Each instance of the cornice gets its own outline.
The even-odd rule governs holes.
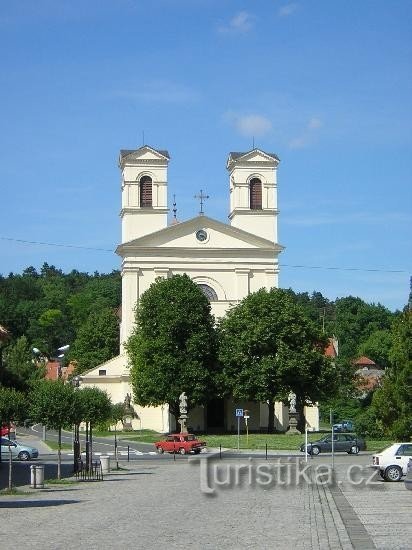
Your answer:
[[[246,207],[243,208],[235,207],[229,215],[229,219],[231,220],[235,214],[237,215],[260,216],[264,215],[269,216],[276,216],[280,213],[278,209],[271,209],[251,210],[250,208]]]
[[[139,213],[139,215],[158,214],[168,214],[169,210],[168,208],[162,207],[129,207],[131,206],[122,208],[119,215],[122,217],[126,214],[134,214]]]

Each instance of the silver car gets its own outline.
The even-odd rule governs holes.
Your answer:
[[[1,451],[2,459],[8,458],[10,450],[12,454],[12,458],[21,460],[26,461],[34,458],[38,458],[39,453],[38,449],[22,444],[17,441],[12,441],[7,438],[1,437]]]

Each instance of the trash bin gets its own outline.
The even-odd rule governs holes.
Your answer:
[[[101,456],[100,458],[100,462],[102,470],[102,473],[109,473],[110,471],[110,456]]]
[[[32,465],[30,466],[31,474],[31,480],[30,487],[33,488],[44,488],[44,465]]]

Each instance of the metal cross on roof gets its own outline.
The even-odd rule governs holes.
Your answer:
[[[203,215],[204,214],[203,209],[203,201],[206,199],[211,198],[207,195],[203,194],[203,190],[200,190],[200,194],[193,197],[196,199],[200,199],[200,208],[199,215]]]

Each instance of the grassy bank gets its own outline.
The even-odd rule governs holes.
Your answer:
[[[240,436],[240,449],[264,450],[267,446],[268,450],[297,450],[304,441],[304,435],[274,434],[250,434],[248,438],[243,432]],[[238,439],[237,434],[201,434],[197,437],[206,441],[209,447],[217,447],[238,449]],[[163,439],[164,435],[150,430],[141,430],[143,431],[125,432],[117,432],[119,438],[137,442],[153,443],[159,439]],[[367,450],[372,451],[378,451],[390,445],[392,441],[373,440],[367,439]],[[307,436],[309,441],[314,441],[326,434],[324,433],[311,433]],[[101,436],[107,436],[114,437],[114,432],[101,432]]]

